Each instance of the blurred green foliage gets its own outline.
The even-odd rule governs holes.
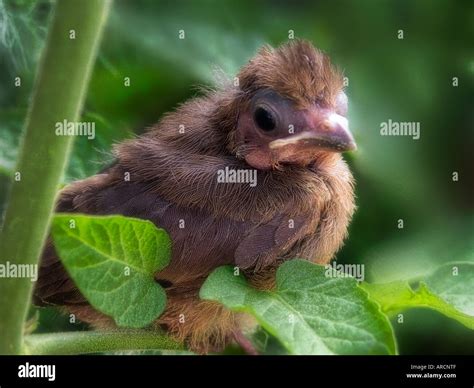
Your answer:
[[[474,6],[472,1],[424,0],[414,2],[409,0],[259,1],[144,1],[116,0],[91,83],[84,115],[96,121],[96,140],[77,139],[65,181],[69,181],[95,173],[112,160],[110,152],[112,143],[141,132],[178,104],[199,93],[196,85],[212,83],[214,67],[231,75],[254,54],[262,43],[278,44],[288,40],[288,30],[294,30],[295,36],[308,39],[328,53],[349,79],[350,123],[359,146],[358,152],[347,157],[356,176],[358,211],[352,223],[348,241],[338,256],[338,262],[365,263],[369,281],[387,281],[416,277],[447,261],[474,261],[473,178],[474,117],[473,113],[474,67]],[[7,183],[11,173],[52,3],[45,0],[0,0],[0,207],[4,206]],[[401,353],[474,353],[474,333],[427,310],[408,313],[403,324],[394,323]],[[388,120],[421,122],[421,138],[379,136],[380,123]],[[186,39],[178,40],[178,32],[185,30]],[[21,87],[14,87],[17,75],[22,79]],[[459,172],[459,181],[452,181],[452,172]],[[124,87],[124,77],[130,77],[130,87]],[[404,229],[397,228],[399,218],[404,221]],[[459,86],[453,87],[453,77],[458,77]],[[403,30],[404,39],[398,39],[398,30]]]

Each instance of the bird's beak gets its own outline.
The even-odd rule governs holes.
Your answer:
[[[309,112],[306,120],[308,128],[293,135],[275,140],[269,143],[270,149],[278,149],[287,145],[293,144],[335,152],[343,152],[356,150],[357,146],[349,129],[348,120],[344,117],[338,114],[331,112],[320,112],[316,114]]]

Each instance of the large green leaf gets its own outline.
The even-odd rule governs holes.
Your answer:
[[[392,329],[388,320],[379,310],[378,306],[368,299],[367,295],[357,284],[355,278],[339,277],[337,272],[302,260],[293,260],[285,263],[278,269],[276,279],[277,286],[275,291],[261,291],[250,287],[242,275],[234,276],[232,267],[221,267],[215,270],[206,281],[200,291],[201,298],[218,301],[234,311],[244,311],[253,315],[268,332],[278,338],[290,353],[295,354],[394,354],[396,350]]]
[[[119,216],[90,216],[74,214],[61,214],[54,217],[52,231],[56,249],[68,272],[82,293],[95,309],[113,317],[118,326],[137,328],[146,326],[161,314],[165,307],[166,297],[164,290],[154,281],[154,274],[169,263],[171,244],[168,234],[163,229],[157,229],[152,222]]]
[[[393,314],[406,309],[423,307],[435,310],[451,318],[455,319],[469,328],[474,329],[474,263],[464,262],[443,264],[431,274],[419,280],[418,288],[413,288],[408,281],[398,281],[387,283],[363,284],[363,288],[369,293],[370,297],[379,303],[383,311],[389,314]]]

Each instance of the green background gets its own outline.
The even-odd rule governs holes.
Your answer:
[[[473,86],[474,82],[474,7],[471,1],[261,1],[135,1],[116,0],[106,31],[92,79],[83,116],[96,122],[95,140],[77,138],[65,182],[91,175],[111,161],[110,148],[112,143],[141,132],[178,104],[200,93],[198,86],[212,84],[217,67],[232,76],[265,43],[276,45],[287,41],[289,30],[327,52],[348,78],[349,114],[351,127],[359,147],[357,152],[347,156],[356,177],[358,209],[350,228],[349,240],[337,256],[338,262],[366,264],[366,280],[376,282],[415,277],[446,261],[474,261],[474,246],[472,150],[474,146]],[[0,0],[0,205],[3,209],[40,53],[52,7],[50,1]],[[426,309],[406,312],[403,325],[393,321],[401,354],[474,353],[474,333],[455,322]],[[380,136],[380,123],[389,120],[421,123],[421,138]],[[71,328],[57,312],[47,311],[42,314],[40,330],[49,331]],[[178,30],[185,30],[186,39],[178,39]],[[14,80],[21,76],[22,87],[15,87]],[[130,77],[130,87],[124,87],[124,77]],[[452,172],[458,172],[459,181],[452,181]],[[404,229],[397,228],[399,218],[404,221]],[[403,29],[404,39],[398,39],[398,31]],[[453,86],[453,77],[458,77],[459,86]]]

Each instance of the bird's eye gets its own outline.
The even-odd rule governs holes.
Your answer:
[[[258,127],[264,131],[272,131],[276,126],[276,121],[274,116],[271,111],[268,110],[262,107],[258,107],[255,111],[254,114],[254,118],[255,122],[258,126]]]

